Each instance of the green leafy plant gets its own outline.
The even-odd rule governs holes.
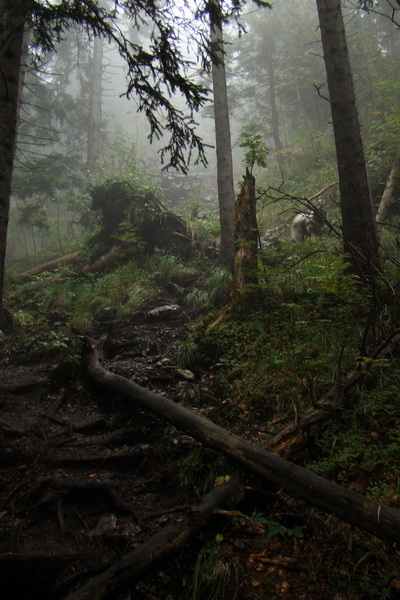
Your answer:
[[[244,158],[244,163],[251,173],[255,165],[265,168],[267,167],[267,162],[269,150],[264,141],[263,140],[263,135],[252,132],[243,132],[241,136],[243,141],[239,144],[241,148],[247,148]]]
[[[124,221],[119,224],[118,231],[114,238],[126,245],[129,249],[129,253],[136,252],[142,252],[145,248],[146,244],[139,236],[137,232],[137,228],[129,221]]]
[[[213,269],[208,277],[205,278],[200,288],[194,288],[186,297],[186,303],[190,306],[201,305],[209,307],[222,307],[228,300],[232,282],[232,276],[230,272],[223,267],[220,266]]]

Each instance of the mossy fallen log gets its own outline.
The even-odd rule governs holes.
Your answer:
[[[41,264],[29,270],[19,274],[16,278],[16,281],[19,282],[30,279],[36,275],[40,274],[44,272],[49,272],[53,271],[59,267],[64,265],[76,263],[81,253],[82,252],[74,252]]]

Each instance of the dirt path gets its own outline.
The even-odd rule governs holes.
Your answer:
[[[139,409],[132,409],[123,400],[93,388],[88,382],[85,370],[68,361],[65,354],[47,355],[32,352],[0,366],[0,586],[2,600],[65,600],[72,591],[143,543],[165,525],[180,521],[203,494],[208,465],[216,462],[217,455],[189,437]],[[239,509],[252,518],[235,520],[235,514],[222,516],[217,526],[206,530],[181,553],[137,584],[122,600],[186,600],[198,557],[204,556],[198,600],[224,597],[243,600],[262,598],[318,600],[322,598],[361,600],[360,596],[339,595],[337,590],[346,585],[354,568],[347,560],[341,544],[347,530],[343,523],[309,519],[309,507],[277,495],[254,477],[245,480],[254,488]],[[213,394],[212,381],[206,373],[194,374],[178,366],[174,359],[174,345],[191,318],[173,302],[161,302],[127,318],[100,324],[91,334],[97,340],[108,331],[103,364],[106,368],[183,404],[219,423],[221,405]],[[249,432],[242,421],[228,426],[248,438]],[[339,565],[337,587],[329,582],[333,564]],[[224,475],[235,466],[222,462],[217,475]],[[355,540],[352,553],[365,553]],[[397,579],[393,579],[393,592],[397,593]],[[253,431],[258,434],[257,424],[252,421]],[[217,549],[215,539],[224,539]],[[192,458],[201,455],[197,464]]]
[[[118,398],[111,398],[90,387],[83,376],[60,356],[39,363],[29,364],[29,357],[23,356],[21,365],[16,358],[11,366],[0,368],[0,555],[0,587],[4,592],[1,598],[62,598],[72,582],[87,570],[96,569],[144,541],[166,520],[165,514],[174,514],[174,505],[178,512],[197,497],[194,489],[191,498],[182,487],[180,498],[176,460],[197,443],[143,412],[130,409]],[[109,369],[156,391],[178,399],[183,386],[196,385],[193,374],[178,367],[171,358],[173,343],[190,319],[177,305],[164,303],[129,318],[114,322],[105,349],[105,363]],[[97,338],[107,330],[110,324],[104,323],[92,333]]]

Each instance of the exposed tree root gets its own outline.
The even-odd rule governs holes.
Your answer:
[[[133,468],[136,466],[139,468],[143,465],[144,460],[151,456],[152,457],[160,457],[160,448],[153,448],[149,445],[145,444],[132,451],[121,453],[116,453],[108,452],[104,454],[93,455],[88,457],[86,456],[57,456],[49,458],[49,463],[60,466],[67,465],[71,466],[98,465],[122,463],[130,462]]]
[[[38,488],[30,491],[29,496],[38,495],[34,508],[41,508],[52,504],[56,505],[61,499],[68,499],[74,501],[90,500],[97,504],[111,508],[118,512],[132,516],[137,522],[141,519],[134,508],[123,501],[119,494],[111,484],[101,483],[89,483],[85,484],[79,483],[64,483],[49,478],[38,483]]]
[[[36,378],[38,379],[33,379],[16,383],[11,383],[7,384],[7,383],[0,384],[0,392],[18,393],[34,387],[36,387],[48,383],[48,378]]]
[[[200,505],[188,509],[186,517],[178,522],[170,524],[158,532],[143,544],[117,561],[102,573],[76,591],[69,595],[66,600],[99,600],[115,598],[120,594],[131,588],[133,582],[145,571],[156,566],[163,559],[169,558],[186,544],[192,537],[205,528],[212,518],[216,507],[233,506],[244,497],[244,489],[237,480],[232,480],[217,487],[204,497]]]
[[[208,446],[235,460],[279,487],[283,487],[291,494],[329,513],[334,514],[342,520],[367,531],[387,541],[400,541],[400,512],[390,508],[360,494],[346,489],[284,459],[264,450],[218,426],[167,398],[150,391],[118,375],[111,373],[102,367],[93,341],[86,339],[89,374],[94,383],[119,395],[173,424]]]

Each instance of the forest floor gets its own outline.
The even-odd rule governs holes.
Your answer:
[[[178,522],[206,492],[195,484],[202,481],[209,465],[194,459],[203,445],[158,418],[126,403],[124,399],[91,385],[84,366],[63,351],[35,352],[11,356],[0,367],[0,586],[3,600],[64,599],[81,585],[145,541],[168,523]],[[193,598],[208,600],[215,598],[240,599],[337,600],[375,597],[352,594],[351,559],[346,570],[346,555],[351,553],[351,527],[275,490],[253,475],[238,470],[249,489],[244,500],[233,509],[252,517],[241,520],[233,510],[218,516],[180,551],[138,578],[120,598],[179,600]],[[172,358],[171,347],[192,319],[170,299],[160,299],[159,303],[126,318],[98,324],[90,335],[97,341],[103,333],[109,332],[102,363],[107,369],[171,399],[184,403],[188,408],[257,443],[263,442],[263,420],[247,422],[227,419],[218,395],[214,374],[203,370],[192,373],[179,367]],[[237,468],[222,461],[219,476]],[[216,464],[218,455],[209,450],[209,463]],[[369,567],[367,558],[357,576]],[[169,309],[150,311],[169,304]],[[343,547],[343,539],[348,539],[348,547]],[[271,536],[271,526],[278,530]]]

